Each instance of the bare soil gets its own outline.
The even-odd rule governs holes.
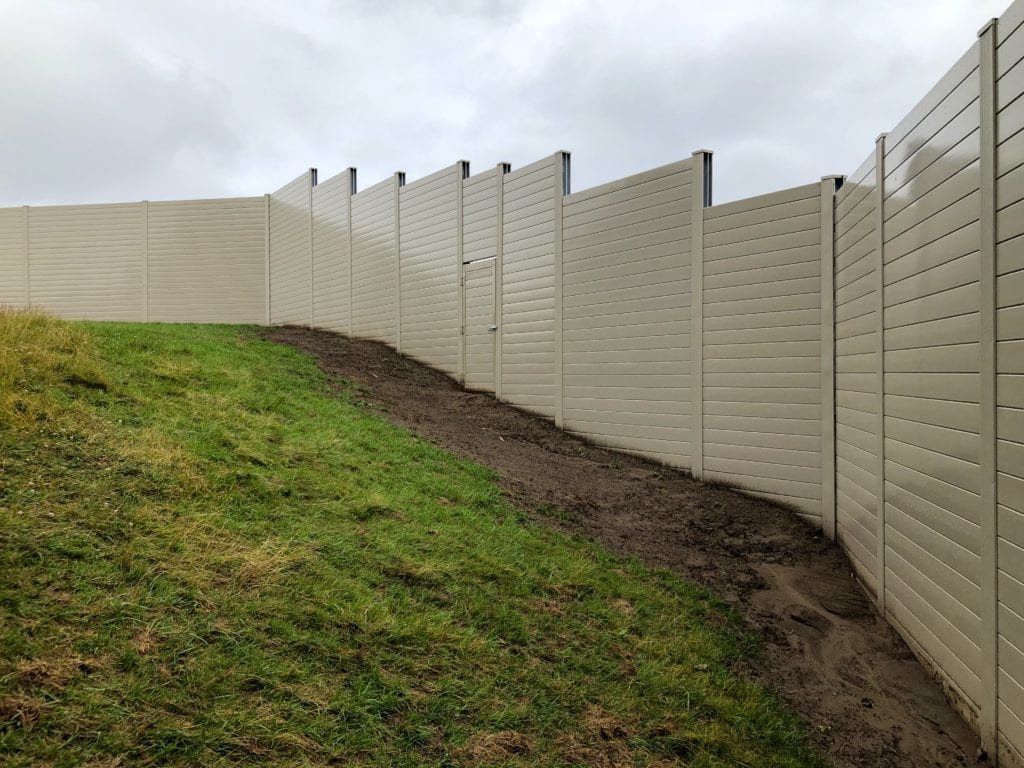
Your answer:
[[[510,499],[537,521],[596,541],[613,551],[665,567],[712,590],[735,607],[764,642],[764,655],[748,672],[775,691],[804,719],[820,750],[840,766],[894,768],[980,766],[975,735],[946,702],[940,686],[915,659],[905,644],[876,614],[857,581],[843,552],[786,509],[738,492],[693,480],[687,473],[592,445],[561,431],[546,420],[501,403],[486,394],[467,392],[444,374],[400,356],[386,346],[320,331],[287,327],[265,332],[268,339],[294,346],[317,357],[323,370],[364,387],[364,399],[392,421],[447,449],[495,469]]]

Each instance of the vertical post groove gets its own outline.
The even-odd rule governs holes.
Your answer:
[[[402,351],[402,306],[401,283],[401,249],[400,226],[400,191],[405,182],[405,172],[395,172],[394,177],[394,232],[395,266],[396,336],[395,348],[400,355]]]
[[[997,209],[996,160],[997,145],[996,128],[996,42],[997,20],[993,19],[979,32],[980,120],[980,335],[980,462],[981,589],[982,599],[980,615],[982,625],[981,654],[983,668],[980,672],[982,699],[979,703],[979,733],[983,747],[993,759],[998,759],[998,647],[998,561],[996,346],[996,213]]]
[[[562,428],[564,422],[563,411],[564,396],[563,375],[563,218],[564,195],[568,194],[570,157],[568,152],[561,151],[556,153],[554,165],[554,177],[555,193],[553,206],[554,224],[553,242],[554,250],[554,280],[555,318],[554,333],[555,355],[555,392],[554,415],[556,427]]]
[[[876,419],[877,438],[876,447],[876,501],[877,515],[876,526],[877,608],[884,618],[886,614],[886,593],[885,536],[886,532],[885,513],[885,393],[884,370],[884,226],[885,148],[887,134],[881,134],[876,140],[875,158],[876,172],[875,250],[876,254],[875,271],[877,348],[876,353],[876,383],[878,412]]]
[[[149,205],[148,201],[142,201],[140,208],[143,228],[143,250],[142,254],[143,268],[142,293],[142,308],[143,322],[149,323]]]
[[[503,201],[504,177],[511,169],[508,163],[498,163],[496,170],[496,232],[495,255],[495,323],[497,327],[495,335],[494,366],[494,375],[495,397],[500,401],[502,397],[502,359],[503,345],[502,341],[503,325]]]
[[[456,204],[456,261],[457,279],[460,291],[458,304],[459,308],[459,325],[460,333],[459,338],[457,379],[460,384],[465,385],[466,345],[466,329],[464,265],[464,186],[468,173],[468,164],[465,160],[455,164]]]
[[[353,333],[353,257],[352,208],[353,198],[357,191],[357,173],[355,168],[349,167],[348,173],[347,212],[346,210],[347,224],[348,250],[348,279],[347,330],[348,335],[351,339]]]
[[[264,298],[265,309],[264,313],[266,325],[271,325],[271,289],[270,266],[271,253],[270,240],[270,204],[271,194],[264,194],[265,210],[265,300]]]
[[[691,398],[691,474],[697,480],[703,479],[703,287],[704,207],[710,203],[710,174],[711,152],[704,150],[698,150],[692,154],[691,173],[691,312],[690,334],[691,356],[690,384]]]
[[[31,308],[31,254],[30,231],[30,206],[27,205],[22,207],[24,212],[23,221],[24,260],[25,278],[25,309]]]
[[[821,433],[822,479],[821,509],[823,535],[830,540],[836,540],[836,509],[835,422],[835,326],[834,322],[835,298],[835,194],[840,177],[826,175],[821,183],[821,361],[822,429]]]
[[[315,327],[315,298],[314,279],[315,273],[313,239],[313,220],[314,216],[313,207],[313,189],[317,183],[317,168],[311,168],[309,174],[309,184],[308,197],[309,209],[308,232],[308,241],[310,272],[309,297],[310,305],[309,324],[311,328]]]

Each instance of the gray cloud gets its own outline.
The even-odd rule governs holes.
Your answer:
[[[272,190],[314,165],[323,178],[354,164],[364,187],[401,169],[412,179],[464,158],[479,172],[505,160],[518,167],[558,149],[573,151],[573,188],[580,189],[709,148],[715,151],[715,200],[721,201],[815,180],[823,174],[850,172],[871,152],[875,135],[893,126],[970,45],[984,20],[1001,12],[1007,0],[906,0],[900,3],[811,0],[724,3],[592,0],[433,0],[276,2],[0,0],[4,23],[0,28],[0,205],[254,194]]]

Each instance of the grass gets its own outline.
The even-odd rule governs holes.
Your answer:
[[[360,405],[357,393],[329,381],[304,354],[260,339],[254,328],[64,323],[36,313],[0,311],[0,763],[6,766],[260,765],[431,766],[820,766],[796,721],[772,696],[733,671],[735,662],[755,651],[733,616],[708,593],[673,577],[529,523],[504,500],[489,470],[448,454],[393,426]]]

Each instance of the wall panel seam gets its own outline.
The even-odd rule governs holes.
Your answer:
[[[823,469],[822,484],[822,526],[824,534],[829,540],[834,540],[836,535],[835,452],[835,328],[834,317],[835,295],[835,199],[837,177],[826,177],[822,180],[821,193],[821,350],[822,429],[821,460]]]
[[[140,205],[140,215],[143,229],[142,246],[143,275],[142,284],[142,308],[143,322],[149,322],[149,206],[148,201],[143,201]]]
[[[885,397],[884,374],[884,219],[885,142],[887,134],[881,134],[876,141],[875,227],[876,271],[875,289],[876,293],[876,389],[877,393],[876,436],[876,547],[876,604],[879,611],[886,617],[885,556],[885,440],[884,431]]]
[[[979,120],[980,126],[980,360],[979,427],[980,449],[980,513],[981,599],[980,616],[982,625],[981,650],[982,665],[981,680],[982,699],[979,703],[979,730],[983,747],[998,761],[999,705],[998,550],[996,382],[996,215],[996,151],[997,132],[996,97],[996,54],[997,20],[993,19],[979,32],[980,76]]]
[[[30,232],[30,206],[23,206],[23,231],[24,253],[25,285],[25,307],[30,308],[32,303],[31,300],[31,255]]]
[[[505,177],[511,167],[505,163],[499,163],[496,168],[495,232],[496,236],[495,249],[495,323],[497,327],[495,335],[494,374],[495,396],[500,402],[503,398],[503,347],[504,271],[504,255],[503,240],[504,234],[503,219],[504,187]]]
[[[458,348],[457,381],[464,386],[466,378],[466,346],[467,342],[466,327],[466,294],[464,261],[465,251],[464,229],[465,225],[464,193],[468,171],[468,164],[461,161],[455,165],[456,201],[456,279],[460,289],[458,305],[459,343]]]
[[[563,283],[564,276],[563,265],[563,253],[564,237],[563,226],[565,195],[569,191],[565,188],[568,169],[569,155],[564,152],[558,152],[553,164],[554,185],[553,210],[553,232],[554,290],[555,305],[554,310],[555,378],[554,389],[554,418],[556,426],[563,427],[564,391],[563,348],[564,306]]]
[[[690,386],[691,402],[691,474],[697,480],[703,479],[703,422],[704,408],[703,385],[703,318],[704,310],[703,287],[704,245],[703,225],[705,218],[706,159],[711,154],[699,149],[692,154],[691,169],[692,186],[691,201],[691,267],[690,280],[691,298],[690,302],[691,310],[690,342],[691,348]]]

